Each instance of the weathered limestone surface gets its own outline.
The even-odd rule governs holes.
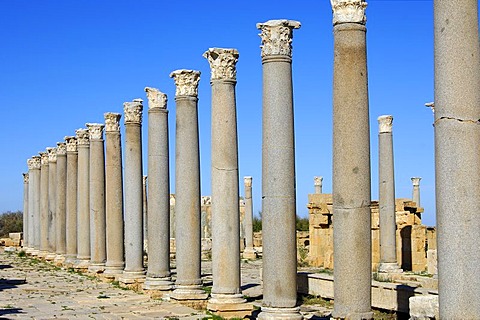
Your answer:
[[[252,190],[252,186],[253,178],[249,176],[244,178],[245,200],[244,208],[245,208],[244,220],[245,222],[245,248],[242,254],[243,258],[252,260],[257,258],[257,253],[254,247],[253,234],[253,209]]]
[[[29,187],[29,212],[31,224],[29,224],[29,230],[31,246],[29,247],[34,248],[29,252],[33,255],[38,254],[40,247],[40,238],[41,240],[40,231],[41,221],[40,217],[41,181],[41,156],[36,155],[31,158],[31,162],[29,168],[29,180],[30,178]]]
[[[66,144],[63,142],[57,142],[57,160],[56,183],[56,208],[55,225],[56,229],[55,233],[56,253],[55,262],[60,263],[64,261],[66,250],[66,194],[67,172]]]
[[[49,165],[48,190],[48,248],[48,253],[45,258],[48,260],[52,260],[55,258],[56,244],[56,200],[57,178],[57,161],[56,148],[47,148]]]
[[[316,194],[320,194],[323,193],[322,186],[323,188],[323,177],[319,176],[315,176],[317,177],[314,177],[314,182],[315,192]]]
[[[28,240],[28,220],[29,214],[28,209],[29,197],[28,199],[29,185],[29,173],[23,173],[24,188],[23,189],[23,242],[23,247],[28,248],[29,245]]]
[[[410,320],[421,320],[440,319],[439,314],[439,297],[435,295],[436,296],[432,295],[428,296],[414,296],[409,298],[409,310]]]
[[[413,177],[411,178],[413,186],[412,191],[412,198],[415,203],[416,201],[417,206],[420,206],[420,183],[421,177]]]
[[[76,132],[78,158],[77,197],[77,260],[74,267],[81,268],[87,268],[89,263],[90,255],[90,213],[89,204],[90,202],[89,183],[90,174],[89,169],[90,165],[89,136],[88,129],[78,129]]]
[[[66,185],[66,246],[65,264],[72,267],[77,255],[77,198],[78,176],[78,162],[77,141],[75,136],[66,136],[64,139],[66,143],[67,170]]]
[[[39,257],[45,257],[49,251],[48,234],[49,229],[48,216],[49,216],[48,211],[48,187],[49,171],[48,152],[40,152],[41,161],[40,188],[40,213],[39,217],[40,229],[40,243],[39,241],[40,248]]]

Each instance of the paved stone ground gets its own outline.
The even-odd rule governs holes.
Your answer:
[[[113,284],[104,282],[96,278],[80,274],[53,266],[52,264],[28,257],[19,257],[17,252],[9,253],[0,248],[0,320],[5,319],[113,319],[209,319],[213,318],[205,312],[186,307],[171,301],[165,301],[158,299],[151,299],[149,295],[123,289]],[[247,299],[256,306],[261,306],[262,292],[260,276],[261,260],[250,262],[242,264],[242,290]],[[323,319],[331,310],[317,306],[301,306],[305,319]],[[205,285],[211,285],[211,262],[202,262],[202,270]]]

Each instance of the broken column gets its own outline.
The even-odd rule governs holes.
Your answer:
[[[56,185],[57,177],[57,161],[56,148],[51,147],[47,148],[49,165],[48,190],[48,242],[49,252],[44,259],[49,260],[53,260],[56,256],[55,251],[56,253],[56,193],[57,183]]]
[[[89,134],[87,129],[78,129],[76,132],[78,159],[77,196],[77,261],[73,267],[83,269],[88,268],[90,257],[90,208],[89,180],[90,176],[89,169],[90,165]]]
[[[262,201],[263,273],[263,303],[259,319],[302,319],[299,309],[296,305],[297,293],[296,277],[297,273],[296,220],[295,167],[294,122],[292,75],[292,46],[293,30],[300,28],[300,22],[289,20],[271,20],[264,23],[258,23],[257,28],[261,30],[260,36],[262,41],[261,51],[263,70],[263,128],[262,151]]]
[[[420,207],[420,180],[423,178],[419,177],[412,177],[411,179],[413,187],[412,192],[412,200],[416,203],[417,207]]]
[[[202,290],[201,271],[201,214],[199,146],[198,127],[198,112],[197,108],[198,98],[198,83],[200,79],[200,71],[182,69],[174,71],[169,75],[175,80],[176,90],[176,140],[175,187],[176,191],[175,206],[176,229],[175,233],[177,273],[176,288],[171,297],[176,300],[193,300],[206,299],[209,295]]]
[[[104,273],[106,277],[112,277],[123,273],[124,265],[124,232],[123,209],[122,155],[121,144],[120,124],[121,114],[117,113],[104,113],[105,125],[105,142],[106,148],[105,167],[105,176],[106,230],[106,260]]]
[[[64,142],[58,142],[56,150],[57,158],[56,185],[56,205],[55,228],[56,226],[55,235],[56,237],[55,242],[56,251],[55,263],[61,263],[65,260],[66,246],[66,182],[67,168],[66,145]]]
[[[395,201],[394,163],[392,129],[393,118],[390,114],[378,117],[379,127],[379,215],[380,237],[380,262],[378,271],[384,273],[397,273],[402,271],[397,264],[396,243],[396,226]]]
[[[244,177],[245,202],[245,248],[242,254],[244,259],[248,259],[252,260],[257,258],[257,253],[254,248],[253,235],[253,211],[252,188],[252,182],[253,178],[250,176],[246,176],[248,177]]]
[[[314,179],[315,194],[322,194],[323,190],[322,191],[323,177],[321,176],[315,176]]]
[[[141,135],[142,113],[143,108],[141,99],[136,99],[131,102],[124,102],[125,140],[125,169],[124,167],[125,180],[125,268],[122,275],[118,280],[126,284],[135,282],[138,279],[145,278],[145,273],[143,263],[143,204],[142,144]]]
[[[77,140],[75,136],[66,136],[64,139],[66,143],[67,172],[66,177],[66,232],[65,236],[66,240],[66,247],[65,262],[66,266],[71,267],[75,261],[77,254],[77,197],[78,171],[77,173],[78,165]]]
[[[148,241],[148,264],[147,275],[144,287],[146,289],[163,290],[170,290],[174,287],[171,280],[170,263],[170,204],[169,153],[167,95],[154,88],[147,87],[145,90],[149,101],[148,120],[148,199],[147,203],[148,209],[147,219],[148,231],[147,237]]]
[[[106,255],[106,240],[105,201],[105,166],[104,145],[103,134],[104,124],[88,123],[86,125],[88,129],[90,142],[90,156],[89,163],[90,171],[89,187],[90,199],[90,263],[88,269],[91,272],[96,273],[103,272],[105,267]]]
[[[480,177],[479,173],[480,157],[480,58],[478,24],[478,0],[434,1],[435,100],[435,170],[438,256],[439,302],[440,319],[478,319],[480,312],[480,297],[477,292],[480,287],[480,251],[478,247],[480,240],[480,220],[478,216],[478,210],[480,199]]]
[[[39,217],[40,231],[39,251],[38,256],[44,259],[48,253],[49,249],[48,235],[49,227],[48,216],[49,218],[48,195],[49,165],[47,152],[38,152],[41,158],[40,181],[40,213]]]
[[[370,206],[371,200],[369,111],[366,54],[366,20],[365,11],[367,3],[362,0],[332,0],[334,35],[333,121],[333,168],[334,264],[334,294],[335,304],[332,316],[339,319],[371,319],[373,315],[371,308],[371,220]]]
[[[28,214],[29,216],[28,209],[28,204],[29,200],[28,196],[29,184],[29,172],[21,174],[23,175],[24,186],[23,191],[23,242],[22,246],[24,249],[28,248],[29,244],[28,239]]]

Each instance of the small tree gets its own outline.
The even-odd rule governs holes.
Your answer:
[[[253,222],[253,232],[260,232],[262,229],[262,213],[263,212],[259,211],[259,216],[254,216],[253,219],[252,224]]]
[[[0,237],[8,237],[8,234],[14,232],[22,232],[23,228],[23,212],[19,211],[14,212],[8,211],[3,213],[0,216]]]
[[[296,218],[296,230],[299,231],[309,231],[309,219],[307,218],[302,218],[297,215]]]

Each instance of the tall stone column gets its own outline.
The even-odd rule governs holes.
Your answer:
[[[253,179],[250,175],[244,178],[245,202],[245,248],[243,252],[243,258],[252,260],[257,258],[257,252],[254,248],[253,223],[253,211],[252,188],[252,183]]]
[[[434,1],[435,69],[435,146],[436,196],[439,296],[439,310],[441,319],[478,319],[480,312],[480,297],[477,292],[480,285],[480,251],[478,247],[480,240],[480,221],[478,213],[480,198],[480,177],[479,173],[480,159],[480,62],[478,22],[478,0],[452,0],[450,1]]]
[[[72,267],[77,255],[77,198],[78,176],[78,162],[77,141],[75,136],[67,136],[63,139],[66,141],[66,154],[67,162],[66,193],[66,245],[65,266]]]
[[[104,145],[103,134],[104,124],[88,123],[86,125],[88,129],[90,140],[90,177],[89,181],[90,203],[90,263],[88,270],[95,273],[103,272],[106,260],[106,239],[105,194],[105,166]]]
[[[40,215],[41,179],[41,157],[38,155],[34,155],[31,159],[29,166],[29,219],[32,223],[29,224],[29,232],[30,244],[31,242],[29,253],[33,255],[38,255],[40,246],[40,228],[41,224]]]
[[[31,254],[34,250],[34,239],[35,235],[34,234],[35,230],[34,219],[34,210],[35,212],[34,203],[34,199],[35,195],[34,194],[35,184],[33,171],[34,169],[34,157],[27,159],[28,173],[28,207],[27,216],[28,214],[27,221],[27,231],[24,237],[24,242],[25,250],[27,254]]]
[[[49,182],[49,169],[48,152],[38,152],[41,158],[40,181],[40,213],[39,217],[40,231],[39,251],[38,256],[44,259],[48,253],[49,249],[48,234],[49,236],[49,220],[48,222],[49,214],[48,198],[49,196],[48,190]]]
[[[175,200],[176,236],[176,256],[177,274],[176,287],[171,298],[178,300],[186,300],[205,299],[209,296],[202,290],[201,271],[201,214],[199,140],[198,133],[198,84],[201,72],[183,69],[174,71],[169,75],[175,80],[176,90],[176,163],[175,176],[176,196]]]
[[[370,164],[370,139],[368,89],[366,54],[366,23],[365,11],[367,3],[362,0],[332,0],[334,35],[333,115],[333,203],[334,225],[334,294],[335,304],[332,316],[339,319],[371,319],[373,315],[371,309],[371,215],[370,211],[371,195]]]
[[[379,127],[379,212],[380,234],[380,262],[378,271],[385,273],[402,272],[397,263],[396,248],[396,226],[395,203],[394,159],[393,150],[392,128],[393,118],[390,114],[378,117]]]
[[[237,125],[235,87],[236,83],[236,65],[239,55],[237,49],[211,48],[202,55],[208,60],[211,69],[212,109],[211,175],[212,203],[211,209],[212,219],[212,265],[213,285],[210,300],[206,308],[220,314],[226,312],[230,314],[237,313],[241,316],[249,314],[252,306],[246,304],[240,289],[240,226],[239,193]]]
[[[48,248],[49,253],[45,257],[46,260],[53,260],[56,255],[56,206],[57,172],[57,159],[56,148],[50,147],[48,149],[47,147],[49,166],[48,189]]]
[[[84,269],[88,268],[90,257],[90,194],[89,190],[90,168],[90,147],[89,134],[87,129],[78,129],[76,132],[78,158],[77,195],[77,260],[74,266],[75,268]]]
[[[297,264],[296,227],[295,163],[293,94],[292,81],[292,46],[293,30],[300,28],[300,22],[289,20],[271,20],[264,23],[257,24],[257,28],[261,30],[260,36],[262,40],[261,50],[263,70],[263,128],[262,151],[262,206],[263,270],[263,300],[262,311],[259,315],[260,319],[303,319],[296,304],[297,292],[296,278]]]
[[[28,248],[28,204],[29,200],[28,196],[29,184],[29,172],[21,174],[23,175],[24,186],[23,193],[23,215],[22,213],[23,221],[23,242],[22,246],[24,249]]]
[[[56,252],[55,263],[63,263],[65,258],[66,248],[66,200],[67,167],[66,146],[65,142],[58,142],[56,150],[57,157],[56,186],[56,215],[55,219],[56,233],[55,231],[56,239]]]
[[[147,276],[144,289],[169,290],[174,286],[170,276],[170,205],[170,195],[168,126],[167,96],[157,89],[147,87],[145,90],[149,101],[148,120],[148,202],[147,200],[148,210],[147,218],[148,232],[147,236],[148,242],[148,263]]]
[[[122,154],[121,145],[120,123],[121,114],[117,113],[104,113],[105,123],[106,164],[105,171],[106,178],[105,185],[106,217],[106,253],[107,259],[104,274],[108,277],[112,277],[123,273],[124,264],[124,232],[123,209]]]
[[[411,179],[413,187],[412,190],[412,200],[416,203],[417,207],[419,207],[421,206],[420,199],[420,180],[423,178],[419,177],[412,177]]]
[[[315,176],[314,178],[314,182],[315,194],[322,194],[323,192],[323,177],[321,176]]]
[[[125,131],[125,167],[124,171],[125,175],[125,268],[123,274],[119,279],[122,282],[129,283],[137,279],[145,277],[145,272],[143,264],[143,218],[142,155],[141,124],[142,124],[142,112],[143,108],[141,99],[136,99],[132,102],[124,102],[124,109]]]

